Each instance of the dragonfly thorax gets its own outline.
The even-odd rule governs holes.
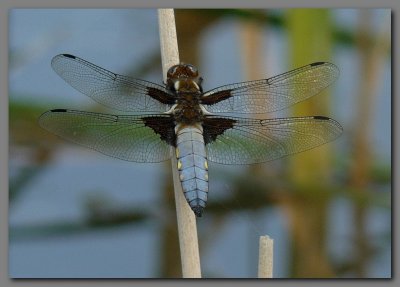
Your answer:
[[[202,121],[204,114],[203,110],[200,105],[200,98],[201,94],[198,90],[197,92],[189,92],[177,93],[177,101],[172,113],[174,115],[176,122],[180,123],[191,124],[197,123]]]

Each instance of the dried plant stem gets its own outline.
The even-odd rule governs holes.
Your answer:
[[[201,278],[200,260],[197,234],[196,219],[194,214],[187,203],[182,190],[177,167],[177,161],[175,155],[175,149],[171,147],[171,157],[173,178],[177,217],[182,269],[182,276],[185,278]],[[176,31],[174,13],[174,9],[159,9],[158,11],[160,38],[161,51],[164,80],[165,81],[168,68],[179,63],[179,57]]]
[[[268,236],[260,236],[259,245],[259,257],[258,274],[258,278],[272,278],[273,276],[273,239],[272,239]]]

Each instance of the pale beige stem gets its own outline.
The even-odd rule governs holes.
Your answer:
[[[175,154],[175,149],[171,147],[171,157],[174,188],[177,215],[178,229],[182,268],[182,274],[184,278],[201,278],[201,273],[199,251],[197,234],[196,219],[194,214],[186,201],[182,190],[177,167],[177,162]],[[168,68],[179,63],[179,56],[174,13],[174,9],[159,9],[158,13],[161,51],[164,80],[165,81]]]
[[[272,278],[273,276],[273,239],[272,239],[268,236],[260,236],[259,245],[259,257],[258,274],[258,278]]]

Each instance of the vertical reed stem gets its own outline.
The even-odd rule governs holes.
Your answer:
[[[273,239],[266,235],[267,236],[260,236],[259,245],[259,257],[258,274],[258,278],[273,278]]]
[[[177,167],[177,162],[175,154],[175,149],[171,147],[171,158],[175,198],[177,215],[178,229],[182,268],[182,274],[184,278],[201,278],[200,260],[197,234],[196,219],[194,214],[187,203],[182,190]],[[165,81],[168,68],[179,63],[179,56],[174,14],[174,9],[159,9],[158,13],[161,51],[164,80]]]

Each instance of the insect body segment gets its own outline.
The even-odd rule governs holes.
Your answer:
[[[208,194],[208,172],[206,168],[207,159],[202,127],[200,125],[186,126],[182,127],[177,124],[176,133],[177,138],[176,149],[176,154],[178,162],[178,169],[183,191],[186,199],[196,216],[200,217],[206,205]]]

